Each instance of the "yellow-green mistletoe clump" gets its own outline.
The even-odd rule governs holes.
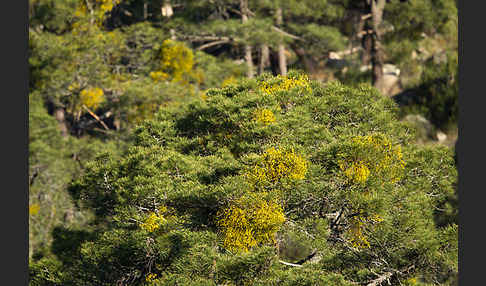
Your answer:
[[[167,39],[163,43],[161,52],[162,56],[161,65],[162,71],[167,74],[171,75],[174,82],[183,82],[186,76],[193,76],[192,71],[194,64],[194,56],[192,51],[182,43]]]
[[[169,76],[168,74],[161,71],[157,71],[153,72],[149,72],[151,73],[149,74],[153,81],[158,82],[166,80]]]
[[[400,145],[393,146],[390,140],[380,133],[366,136],[357,136],[352,139],[348,149],[344,153],[340,153],[339,167],[350,181],[360,184],[366,183],[370,176],[376,176],[384,181],[388,181],[394,183],[398,181],[402,176],[405,165]]]
[[[268,125],[276,121],[276,119],[272,111],[267,109],[258,109],[254,114],[254,120],[265,125]]]
[[[310,86],[310,82],[307,75],[301,75],[297,76],[289,75],[285,76],[279,75],[271,82],[264,81],[259,84],[259,88],[261,92],[262,92],[266,95],[273,95],[281,91],[287,91],[291,90],[295,88],[299,88],[309,92],[313,91]]]
[[[283,211],[280,205],[274,202],[270,202],[260,199],[252,198],[248,201],[243,198],[231,205],[227,208],[222,210],[218,215],[218,219],[217,224],[224,236],[224,246],[228,249],[235,252],[246,251],[255,246],[265,243],[275,243],[275,235],[285,220]]]
[[[30,205],[29,206],[29,215],[35,215],[39,212],[40,208],[39,204],[35,203]]]
[[[349,223],[350,227],[348,233],[349,238],[351,243],[352,243],[353,247],[360,248],[369,248],[370,244],[367,238],[364,234],[364,231],[367,226],[373,223],[378,223],[384,220],[378,215],[374,215],[369,217],[359,216],[355,216],[351,218]]]
[[[100,88],[89,88],[81,91],[80,95],[81,103],[87,107],[91,109],[95,109],[99,107],[100,105],[104,100],[104,93],[102,89]]]
[[[235,76],[233,75],[230,76],[224,79],[221,85],[221,87],[224,87],[238,83],[237,82],[237,80]]]
[[[154,273],[150,273],[146,275],[145,279],[146,285],[155,285],[159,282],[158,275]]]
[[[349,232],[350,240],[354,247],[359,248],[367,248],[370,246],[369,242],[365,236],[364,236],[363,232],[365,224],[359,217],[354,217],[350,219],[350,227]]]
[[[360,161],[356,162],[352,162],[350,166],[346,166],[345,164],[340,164],[341,169],[348,178],[357,183],[362,183],[366,182],[370,174],[370,171],[363,161]]]
[[[114,6],[119,4],[121,0],[87,0],[83,1],[80,1],[80,5],[79,5],[73,15],[78,18],[84,18],[89,17],[91,18],[91,22],[95,23],[99,26],[101,26],[104,20],[106,15],[112,10],[113,10]],[[79,21],[73,22],[73,29],[77,30],[83,26]]]
[[[168,221],[164,218],[162,214],[167,210],[164,208],[160,208],[157,213],[153,212],[150,212],[148,216],[143,223],[140,224],[140,227],[145,230],[149,232],[153,232],[158,229],[164,224]]]
[[[262,155],[259,163],[251,171],[248,176],[251,181],[257,184],[263,184],[267,182],[275,183],[284,178],[301,180],[299,179],[304,179],[306,172],[307,174],[308,162],[303,157],[295,153],[294,149],[286,150],[273,148],[266,149],[266,152]]]

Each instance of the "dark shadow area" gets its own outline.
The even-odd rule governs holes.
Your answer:
[[[71,230],[64,227],[59,226],[59,227],[54,228],[52,232],[53,242],[51,246],[52,253],[53,253],[67,266],[75,264],[80,254],[79,252],[83,242],[91,240],[95,238],[94,234],[90,232],[82,230]]]

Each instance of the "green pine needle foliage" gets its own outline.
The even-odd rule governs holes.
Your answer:
[[[335,82],[324,84],[309,80],[302,74],[292,71],[285,77],[261,76],[207,91],[205,98],[195,99],[185,105],[163,108],[150,120],[144,122],[134,130],[132,144],[119,158],[105,153],[87,164],[84,175],[74,181],[69,190],[80,207],[92,210],[96,216],[87,234],[80,236],[76,249],[57,252],[60,263],[43,264],[49,275],[36,264],[31,268],[32,279],[50,280],[53,285],[344,285],[366,284],[391,271],[390,282],[395,285],[416,279],[425,283],[450,283],[457,274],[457,226],[454,212],[444,211],[443,205],[454,200],[457,176],[452,153],[444,147],[419,147],[412,144],[414,137],[411,129],[398,121],[397,106],[389,99],[383,97],[369,85],[351,87]],[[229,225],[234,229],[245,229],[257,242],[245,246],[247,251],[237,251],[225,244],[225,227]],[[246,215],[222,224],[220,214],[236,205]],[[264,178],[256,184],[248,176],[257,167],[283,176]],[[255,112],[262,109],[270,110],[276,118],[270,125],[255,121]],[[278,206],[267,212],[254,210],[255,203],[261,201]],[[284,219],[267,228],[255,226],[275,218],[279,208]],[[266,165],[267,149],[281,156]],[[300,267],[293,267],[280,262],[297,263],[308,256],[313,256]],[[253,229],[244,225],[246,218],[255,220]],[[360,179],[356,180],[351,170],[354,161]],[[149,217],[158,227],[146,229]],[[57,236],[58,246],[64,236]]]

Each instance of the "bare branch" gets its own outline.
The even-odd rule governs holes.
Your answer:
[[[179,37],[183,39],[190,40],[188,41],[195,42],[214,41],[224,40],[231,41],[237,41],[237,39],[228,37],[210,36],[204,36],[186,35],[180,35]]]
[[[380,285],[385,281],[387,281],[390,286],[390,284],[389,279],[392,277],[395,272],[387,272],[381,275],[377,278],[373,280],[369,283],[368,282],[367,286],[375,286]]]
[[[291,263],[280,260],[279,261],[279,262],[285,265],[286,265],[294,267],[303,267],[302,265]]]
[[[410,265],[410,266],[401,270],[391,269],[393,270],[384,273],[380,275],[373,272],[375,275],[379,275],[376,279],[369,281],[367,285],[365,286],[376,286],[380,285],[384,282],[387,281],[388,285],[391,285],[390,280],[391,277],[395,274],[403,274],[409,271],[414,268],[415,268],[415,265]]]
[[[296,264],[301,265],[306,262],[310,260],[317,254],[317,250],[314,250],[312,253],[305,258],[300,260],[301,261],[296,262]]]
[[[346,205],[344,205],[339,212],[336,218],[331,224],[330,228],[333,229],[338,223],[345,209]]]
[[[360,38],[367,34],[372,34],[374,33],[373,30],[369,29],[370,30],[366,30],[360,31],[357,35],[357,37]]]
[[[293,39],[302,40],[303,40],[302,38],[297,36],[284,31],[279,28],[275,26],[272,26],[272,30],[273,29],[278,32]]]
[[[213,46],[222,44],[231,43],[231,41],[227,40],[218,40],[220,41],[216,41],[208,43],[207,43],[198,47],[198,48],[196,49],[200,51]]]
[[[371,13],[361,16],[361,20],[363,20],[363,21],[367,19],[372,17],[372,14]]]
[[[105,130],[109,130],[108,126],[94,113],[85,105],[84,106],[84,103],[82,107],[87,110],[89,114],[95,118],[105,129]]]
[[[242,13],[238,10],[233,8],[229,8],[227,9],[239,15],[240,16],[242,16]]]
[[[39,173],[39,169],[37,168],[36,168],[33,175],[29,178],[29,186],[32,186],[36,177],[37,177]]]

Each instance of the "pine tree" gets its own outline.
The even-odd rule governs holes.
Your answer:
[[[74,248],[58,248],[61,265],[49,267],[59,270],[61,284],[87,284],[108,285],[117,283],[166,285],[171,283],[216,285],[223,283],[265,285],[276,283],[291,285],[304,281],[311,285],[345,285],[377,283],[388,279],[396,285],[417,279],[429,282],[449,283],[457,272],[457,225],[453,222],[436,224],[437,206],[454,193],[457,174],[451,152],[445,147],[425,147],[411,144],[413,130],[396,119],[396,105],[367,84],[354,89],[334,82],[325,86],[291,70],[287,76],[273,77],[266,75],[208,91],[205,100],[197,100],[187,105],[161,110],[153,120],[144,122],[134,133],[133,144],[119,159],[106,154],[88,164],[86,174],[71,185],[70,191],[77,202],[95,213],[93,232],[79,240]],[[59,237],[55,244],[60,246],[65,238]]]
[[[367,65],[371,60],[372,70],[372,84],[383,92],[383,65],[386,58],[395,59],[398,64],[405,59],[410,60],[412,51],[416,49],[424,36],[430,36],[435,33],[440,34],[444,34],[451,33],[451,26],[457,17],[457,9],[454,1],[448,0],[437,1],[421,0],[399,1],[371,0],[364,0],[361,5],[352,2],[348,9],[357,9],[362,11],[361,19],[363,22],[363,30],[357,32],[362,38],[362,43],[364,55],[362,64]]]

